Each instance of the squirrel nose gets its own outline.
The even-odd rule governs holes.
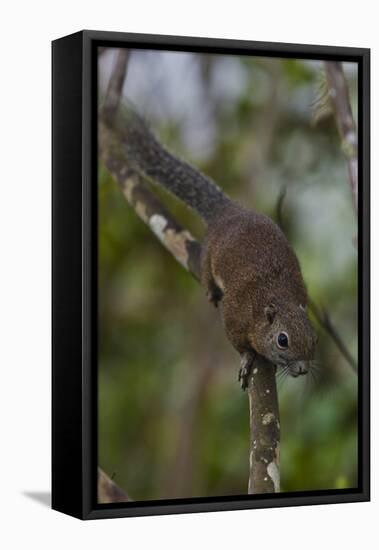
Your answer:
[[[299,361],[295,363],[292,363],[292,365],[290,368],[290,372],[292,377],[296,378],[303,375],[303,374],[307,374],[308,370],[308,365],[306,361]]]
[[[302,363],[299,367],[298,372],[299,375],[303,375],[307,374],[308,370],[308,368],[303,364]]]
[[[303,361],[296,363],[293,367],[292,376],[294,377],[298,377],[298,376],[307,374],[308,370],[308,367],[306,362],[304,361]]]

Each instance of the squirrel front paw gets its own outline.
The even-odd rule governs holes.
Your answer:
[[[223,293],[221,289],[218,287],[212,287],[212,289],[208,289],[207,293],[206,295],[209,301],[217,308],[219,304],[223,297]]]

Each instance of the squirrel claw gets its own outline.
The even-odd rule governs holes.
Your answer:
[[[249,353],[245,353],[241,355],[241,364],[238,375],[238,381],[240,384],[242,390],[244,391],[248,388],[249,382],[249,378],[253,362],[253,357]]]
[[[247,389],[248,385],[248,369],[245,367],[240,367],[238,375],[238,381],[240,384],[242,390],[244,391]]]

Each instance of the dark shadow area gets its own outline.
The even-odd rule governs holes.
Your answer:
[[[42,505],[50,507],[51,505],[51,493],[46,491],[47,492],[39,491],[24,491],[23,495],[41,504]]]

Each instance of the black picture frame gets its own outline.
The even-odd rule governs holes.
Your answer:
[[[52,359],[52,507],[56,510],[84,519],[228,510],[366,501],[370,499],[370,199],[370,50],[361,48],[273,43],[91,31],[82,31],[54,41],[52,45],[52,120],[53,193],[52,202],[53,222]],[[97,222],[96,209],[97,145],[97,107],[96,98],[97,76],[97,48],[102,46],[157,49],[164,50],[256,55],[313,59],[349,61],[358,62],[359,108],[358,112],[359,174],[359,214],[358,219],[359,281],[359,373],[358,488],[276,494],[149,501],[104,505],[96,503],[97,461],[97,343],[96,338],[97,316]]]

